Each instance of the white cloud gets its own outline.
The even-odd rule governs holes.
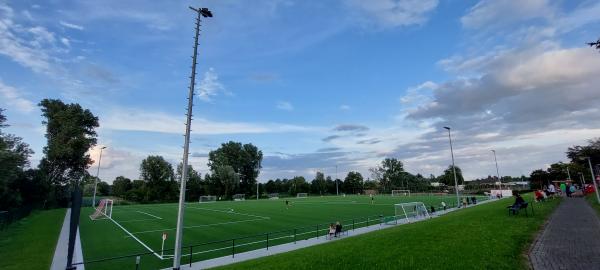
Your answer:
[[[0,96],[2,96],[2,102],[5,108],[14,108],[21,112],[28,113],[32,112],[35,108],[35,104],[21,95],[21,91],[13,87],[9,86],[5,84],[0,80]]]
[[[279,101],[276,106],[277,108],[278,109],[287,111],[291,111],[295,109],[294,108],[293,106],[290,102],[284,101]]]
[[[355,0],[347,0],[346,2],[350,7],[359,9],[360,13],[364,13],[372,19],[378,24],[384,27],[394,27],[416,25],[420,25],[427,21],[427,15],[436,8],[438,4],[438,0],[373,0],[369,1]]]
[[[340,105],[339,109],[343,111],[347,111],[351,109],[351,106],[343,104],[344,105]]]
[[[521,21],[536,18],[550,18],[554,13],[553,8],[547,0],[529,0],[525,1],[503,0],[482,0],[472,7],[466,15],[461,18],[461,23],[468,28],[476,28],[493,26],[494,25]]]
[[[67,47],[70,47],[70,43],[69,39],[63,37],[62,39],[61,37],[61,43]]]
[[[211,68],[205,72],[203,77],[199,85],[199,93],[198,95],[200,99],[207,102],[212,101],[212,99],[220,94],[226,94],[231,95],[231,93],[227,91],[223,85],[219,80],[218,74],[214,70],[211,66]]]
[[[156,132],[163,133],[184,134],[184,116],[179,117],[164,113],[138,110],[113,110],[104,118],[102,128],[113,130]],[[293,132],[313,132],[321,128],[277,123],[255,123],[233,122],[217,122],[206,119],[195,117],[192,124],[192,134],[212,135],[225,134],[249,134]]]
[[[76,30],[80,30],[80,31],[84,30],[84,27],[79,25],[63,21],[61,21],[58,23],[64,27]]]

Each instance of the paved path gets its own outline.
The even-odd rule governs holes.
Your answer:
[[[593,209],[581,198],[564,198],[562,203],[558,207],[551,217],[543,231],[536,240],[529,256],[532,267],[536,270],[557,269],[583,269],[587,270],[600,269],[600,219]]]
[[[50,269],[53,270],[65,270],[67,263],[67,258],[69,237],[70,223],[70,209],[67,209],[55,251]],[[79,228],[76,237],[76,242],[73,259],[73,263],[78,262],[83,260],[81,244],[79,233]],[[75,267],[78,270],[84,270],[84,265],[79,265]]]

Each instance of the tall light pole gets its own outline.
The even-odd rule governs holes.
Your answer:
[[[180,270],[181,249],[183,237],[183,228],[185,204],[186,183],[188,179],[188,168],[189,146],[191,126],[193,101],[195,84],[197,57],[198,41],[200,29],[201,17],[213,17],[212,12],[205,8],[198,8],[188,7],[192,10],[197,13],[194,43],[192,61],[192,67],[188,97],[188,104],[186,118],[186,123],[184,144],[184,148],[182,168],[182,178],[180,188],[176,236],[173,261],[173,270]]]
[[[500,184],[500,190],[502,190],[502,184],[501,179],[499,173],[498,165],[496,155],[496,151],[494,150],[490,150],[493,152],[494,156],[495,163],[497,174],[498,179]]]
[[[454,157],[453,152],[453,148],[451,134],[451,128],[449,127],[444,127],[444,129],[447,129],[449,138],[450,146],[452,161],[452,165],[454,177],[455,187],[457,203],[457,208],[460,207],[460,201],[458,189],[458,185],[456,171]]]
[[[596,197],[599,204],[600,204],[600,195],[598,189],[597,183],[596,182],[596,178],[593,169],[590,157],[584,157],[587,158],[589,164],[591,176],[592,176],[592,182],[594,186],[595,190]]]
[[[107,148],[106,147],[106,146],[100,148],[99,163],[98,161],[97,172],[96,177],[94,181],[95,182],[94,185],[93,202],[92,206],[95,207],[96,205],[96,198],[97,186],[97,182],[99,175],[100,168],[102,155],[103,149]]]
[[[338,181],[338,165],[335,166],[336,170],[336,174],[335,177],[336,177],[335,181],[336,185],[336,196],[339,196]]]

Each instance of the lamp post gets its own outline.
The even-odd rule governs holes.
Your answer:
[[[91,206],[95,207],[96,205],[96,198],[97,186],[97,182],[99,175],[100,168],[102,155],[103,149],[108,148],[105,146],[100,148],[99,162],[98,162],[96,178],[94,180],[95,183],[94,184],[93,203],[92,201],[93,205]]]
[[[336,177],[335,181],[336,185],[336,196],[339,196],[338,181],[338,165],[335,166],[336,170],[336,174],[335,178]]]
[[[496,151],[494,150],[490,150],[493,152],[494,156],[495,163],[497,174],[498,179],[500,184],[500,190],[502,190],[502,184],[501,179],[499,173],[498,165],[496,155]]]
[[[194,42],[192,61],[192,69],[190,79],[190,83],[188,95],[188,101],[186,117],[186,122],[184,144],[184,149],[182,167],[182,178],[180,188],[176,234],[173,261],[173,270],[180,270],[181,250],[183,235],[184,212],[185,206],[185,200],[186,184],[188,177],[188,171],[189,145],[190,137],[192,114],[193,103],[195,84],[197,57],[198,41],[200,29],[201,17],[213,17],[213,13],[206,8],[198,8],[188,7],[192,10],[197,13]]]
[[[587,158],[590,169],[590,171],[592,178],[592,182],[594,186],[595,190],[596,197],[599,204],[600,204],[600,195],[598,189],[597,183],[596,182],[596,178],[593,169],[590,157],[584,157]]]
[[[458,185],[456,172],[455,163],[454,159],[452,142],[451,135],[451,128],[449,127],[444,127],[444,129],[448,130],[448,134],[450,146],[452,161],[452,165],[454,177],[455,187],[457,203],[457,209],[460,205],[460,201],[458,189]]]

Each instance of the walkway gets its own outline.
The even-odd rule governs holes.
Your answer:
[[[563,201],[552,215],[546,226],[536,240],[529,256],[532,267],[536,270],[557,269],[600,269],[600,218],[584,199],[580,198],[564,198]]]
[[[55,251],[50,270],[65,270],[67,263],[67,258],[69,237],[70,223],[70,217],[71,209],[67,209]],[[76,237],[76,241],[73,259],[73,262],[83,261],[83,258],[79,231],[78,229]],[[84,270],[84,265],[79,265],[75,267],[78,270]]]

